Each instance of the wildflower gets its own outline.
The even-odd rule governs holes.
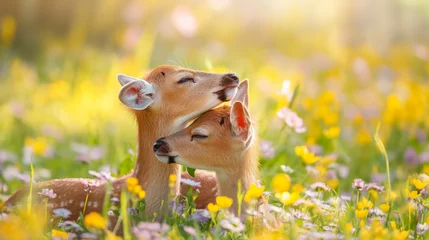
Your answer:
[[[276,193],[276,198],[278,198],[284,205],[289,206],[295,203],[299,198],[299,193],[297,192],[290,193],[288,192],[285,192],[281,193]]]
[[[232,232],[242,232],[245,228],[244,224],[242,223],[241,222],[239,218],[235,217],[230,217],[232,218],[224,219],[220,222],[220,226],[223,228]]]
[[[76,160],[80,161],[81,162],[87,163],[91,161],[96,161],[100,160],[104,157],[105,153],[105,149],[101,146],[97,146],[93,147],[82,144],[77,143],[73,143],[71,144],[71,148],[77,155]]]
[[[286,107],[285,107],[278,112],[277,115],[280,119],[284,120],[287,125],[295,130],[295,132],[300,133],[302,133],[306,131],[303,120],[294,112],[288,108]]]
[[[129,177],[131,178],[127,178],[126,181],[127,188],[129,192],[132,192],[135,186],[137,186],[139,182],[138,183],[138,179],[134,177]]]
[[[183,212],[184,205],[182,203],[172,202],[170,205],[171,209],[178,214],[181,215]]]
[[[298,192],[300,193],[305,191],[305,188],[300,184],[294,184],[292,187],[292,192]]]
[[[210,202],[207,206],[208,211],[212,213],[215,213],[219,211],[219,206],[215,204],[211,203]]]
[[[315,182],[317,183],[313,183],[311,186],[310,184],[310,188],[316,191],[330,191],[331,189],[324,183],[320,182]]]
[[[417,190],[421,190],[421,189],[425,188],[428,183],[427,182],[425,183],[423,182],[419,179],[414,179],[413,178],[412,183],[416,188]]]
[[[39,194],[48,198],[49,198],[53,199],[57,197],[57,193],[56,195],[52,189],[42,189],[41,193],[40,191]]]
[[[175,183],[177,179],[177,176],[174,174],[170,174],[169,177],[169,182],[171,183]]]
[[[52,237],[52,239],[56,239],[58,240],[62,239],[63,240],[67,240],[69,238],[69,234],[66,232],[58,230],[52,229],[51,233]]]
[[[122,240],[122,238],[118,236],[116,236],[113,232],[109,231],[105,231],[107,232],[106,240]]]
[[[194,237],[196,237],[196,232],[195,228],[190,227],[186,226],[184,226],[184,231]]]
[[[58,217],[60,217],[64,219],[67,219],[71,214],[71,213],[68,209],[64,208],[58,208],[53,210],[53,214]]]
[[[248,189],[247,194],[248,194],[253,198],[257,198],[261,197],[265,189],[265,187],[259,187],[255,184],[251,184]]]
[[[384,203],[386,204],[381,204],[380,207],[381,210],[386,213],[389,211],[390,207],[388,203]]]
[[[142,188],[141,185],[137,185],[135,186],[134,186],[131,192],[135,194],[138,194],[141,190],[142,192]]]
[[[142,190],[138,192],[137,195],[139,199],[144,199],[146,196],[146,192],[143,190]]]
[[[286,174],[285,174],[280,173],[275,175],[272,181],[272,188],[275,192],[280,193],[284,192],[289,190],[291,184],[291,180],[289,176]]]
[[[332,178],[334,179],[330,179],[326,180],[326,184],[332,189],[336,189],[337,188],[339,184],[339,180],[336,178]]]
[[[84,185],[84,191],[86,192],[90,191],[92,187],[96,187],[100,186],[101,183],[99,181],[90,179],[86,179],[80,178],[80,182]]]
[[[62,228],[66,231],[80,232],[83,231],[82,227],[75,222],[71,221],[66,221],[59,223],[57,226]]]
[[[340,133],[340,127],[330,127],[329,129],[325,130],[323,131],[325,132],[323,132],[326,137],[330,139],[334,139],[338,137]]]
[[[406,230],[401,231],[399,230],[395,230],[393,233],[393,239],[396,240],[404,240],[408,239],[409,231],[404,231]]]
[[[169,230],[169,226],[165,223],[151,222],[141,222],[136,226],[134,226],[132,231],[135,236],[140,239],[160,239],[162,234],[163,234]]]
[[[91,212],[84,217],[84,223],[88,228],[101,229],[105,228],[106,226],[106,221],[99,213],[95,212]]]
[[[384,187],[382,186],[377,185],[379,184],[373,183],[369,183],[365,185],[365,189],[369,191],[370,190],[374,190],[378,192],[382,192],[384,191]]]
[[[302,157],[304,155],[309,153],[309,151],[307,147],[308,146],[302,145],[304,146],[296,146],[295,149],[295,154],[300,157]]]
[[[90,170],[89,173],[91,175],[95,177],[100,180],[105,181],[112,181],[116,178],[112,177],[112,176],[110,172],[103,172],[105,171],[98,172]]]
[[[352,223],[347,223],[345,227],[345,230],[347,234],[351,234],[355,231],[353,231],[354,229]]]
[[[195,210],[191,217],[191,219],[197,222],[207,222],[210,218],[210,212],[204,209],[198,209],[196,210]]]
[[[363,209],[361,210],[357,210],[355,211],[356,215],[359,219],[361,219],[365,218],[368,214],[368,210]]]
[[[418,155],[415,149],[411,147],[408,147],[404,154],[404,158],[407,164],[416,165],[420,162],[419,161]]]
[[[260,152],[262,157],[265,158],[270,159],[274,157],[275,155],[275,150],[270,141],[262,140],[259,144],[260,148]]]
[[[355,138],[357,143],[360,145],[367,145],[372,142],[370,141],[372,140],[371,135],[368,131],[364,130],[360,130],[357,134]]]
[[[180,182],[189,186],[194,187],[201,187],[201,183],[193,180],[192,179],[182,178],[181,178]]]
[[[421,195],[420,193],[419,195],[417,191],[413,191],[409,192],[407,189],[407,192],[408,198],[413,199],[414,199],[421,196]]]
[[[31,148],[33,153],[36,155],[43,156],[47,153],[48,149],[48,143],[46,139],[42,137],[33,138],[29,137],[25,139],[25,146]]]
[[[369,208],[369,209],[373,207],[373,203],[370,201],[365,197],[364,197],[361,199],[363,200],[358,203],[362,203],[364,208]]]
[[[365,186],[365,182],[361,179],[355,179],[352,185],[352,187],[359,190],[360,191],[364,190]]]
[[[225,209],[229,208],[232,204],[233,203],[233,199],[230,198],[225,196],[217,196],[216,199],[216,203],[219,207],[220,208]]]
[[[295,171],[289,166],[282,165],[280,166],[283,172],[287,174],[288,173],[292,173]]]
[[[417,233],[418,235],[422,235],[426,233],[429,229],[429,225],[425,223],[423,224],[417,223],[417,228],[416,226]]]
[[[317,156],[315,156],[315,153],[306,153],[308,154],[304,154],[302,157],[303,162],[308,165],[312,164],[316,162],[321,158]]]

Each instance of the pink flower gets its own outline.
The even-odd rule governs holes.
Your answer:
[[[275,156],[275,152],[274,147],[273,147],[271,142],[269,141],[263,140],[259,142],[261,155],[263,158],[267,158],[270,159],[274,157]]]
[[[100,181],[96,180],[88,179],[84,179],[80,178],[80,182],[84,185],[85,191],[86,192],[90,191],[91,189],[91,188],[100,186]]]
[[[352,187],[358,189],[360,191],[364,190],[365,186],[365,182],[361,179],[355,179],[352,185]]]
[[[286,124],[290,127],[294,129],[294,131],[298,133],[302,133],[306,132],[306,128],[305,128],[303,120],[294,112],[288,108],[286,107],[285,107],[278,112],[277,115],[280,119],[284,120]]]
[[[171,21],[172,23],[179,33],[185,37],[190,38],[194,36],[196,32],[198,24],[196,18],[188,8],[183,6],[178,6],[173,12],[171,16]]]
[[[48,198],[49,198],[53,199],[57,197],[57,193],[56,195],[52,189],[42,189],[41,193],[40,191],[39,194]]]

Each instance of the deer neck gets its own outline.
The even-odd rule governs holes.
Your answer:
[[[169,175],[174,173],[177,177],[177,182],[172,190],[175,197],[179,194],[180,187],[180,179],[181,173],[179,165],[175,164],[169,164],[161,163],[156,157],[153,151],[153,145],[157,139],[171,134],[185,127],[184,124],[178,125],[174,123],[174,118],[157,113],[150,109],[146,109],[145,111],[137,112],[136,116],[138,128],[138,143],[137,160],[134,172],[134,176],[138,179],[147,194],[146,201],[146,216],[150,216],[156,212],[165,211],[165,208],[161,209],[162,202],[167,202],[170,193],[169,182]]]
[[[243,193],[248,189],[250,184],[254,183],[256,184],[259,178],[258,169],[258,162],[257,155],[254,148],[250,147],[250,148],[243,152],[237,154],[233,156],[228,156],[228,162],[236,163],[231,165],[226,169],[216,171],[217,178],[219,189],[219,195],[228,197],[233,199],[233,204],[231,208],[235,214],[237,213],[238,205],[237,195],[239,190],[239,183],[241,186],[241,193]],[[244,203],[242,206],[242,210],[245,208]]]

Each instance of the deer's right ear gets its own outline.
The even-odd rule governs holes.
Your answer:
[[[248,79],[245,79],[239,84],[238,89],[236,94],[231,100],[231,105],[235,104],[234,103],[239,101],[243,103],[243,105],[247,107],[247,109],[249,104],[248,89]]]
[[[147,108],[154,101],[155,89],[153,85],[145,80],[137,79],[123,75],[118,75],[118,79],[123,86],[119,93],[119,98],[122,103],[131,108],[137,110],[143,110]],[[130,81],[130,79],[134,79]]]

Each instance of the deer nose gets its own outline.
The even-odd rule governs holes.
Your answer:
[[[224,75],[222,81],[222,85],[238,85],[239,81],[239,79],[237,75],[233,73],[229,73]]]
[[[161,153],[167,153],[169,152],[169,148],[167,143],[161,138],[162,139],[158,139],[154,144],[153,148],[154,152]]]

